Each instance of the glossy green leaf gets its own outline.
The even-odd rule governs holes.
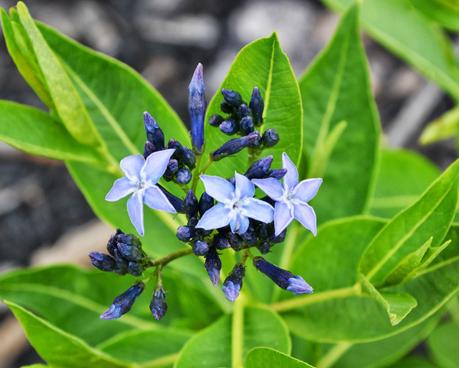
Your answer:
[[[370,89],[367,62],[358,31],[358,7],[353,7],[344,16],[332,40],[325,50],[318,56],[300,80],[300,86],[304,116],[304,144],[309,176],[324,177],[324,182],[317,197],[313,202],[319,221],[323,222],[330,219],[359,214],[366,210],[372,192],[378,153],[380,127],[375,105]],[[334,146],[330,153],[330,146],[324,158],[323,149],[333,141]],[[331,139],[335,135],[339,135],[339,140]]]
[[[424,357],[418,356],[411,356],[401,360],[393,365],[389,366],[392,368],[438,368],[437,366],[432,363]]]
[[[231,315],[224,316],[212,325],[198,333],[187,342],[180,355],[176,363],[175,367],[179,368],[190,367],[195,367],[198,358],[200,368],[228,367],[232,367],[232,355],[233,339],[239,337],[243,340],[237,342],[241,344],[242,360],[246,356],[249,351],[257,347],[270,347],[284,353],[289,353],[291,348],[289,335],[286,327],[279,316],[267,309],[255,307],[248,307],[244,309],[242,322],[235,330]],[[233,335],[237,332],[237,337]]]
[[[452,46],[448,39],[439,27],[427,19],[415,9],[410,0],[364,0],[362,4],[362,25],[370,35],[387,48],[413,66],[426,77],[437,83],[457,100],[459,97],[459,70],[455,60]],[[340,11],[344,10],[355,1],[353,0],[322,0],[329,6]]]
[[[44,319],[36,315],[30,311],[12,302],[6,302],[8,306],[12,311],[21,324],[24,329],[28,339],[43,359],[56,367],[77,368],[97,367],[100,368],[115,368],[128,367],[129,365],[115,359],[104,353],[92,348],[80,339],[72,336],[50,324]]]
[[[422,133],[421,137],[419,139],[420,143],[424,145],[430,144],[441,140],[450,138],[459,137],[459,108],[456,107],[448,111],[440,117],[429,123]]]
[[[40,110],[28,106],[6,101],[0,101],[0,140],[13,146],[30,154],[48,157],[53,159],[82,161],[91,164],[100,164],[103,160],[98,153],[91,148],[75,141],[73,137],[55,120],[51,116]]]
[[[239,53],[231,66],[230,70],[215,96],[210,101],[206,115],[206,123],[211,115],[220,112],[220,104],[223,100],[220,90],[224,88],[238,91],[246,102],[249,102],[253,87],[258,87],[264,100],[265,106],[263,115],[264,121],[262,131],[274,127],[280,135],[280,142],[275,146],[263,151],[263,155],[272,154],[275,160],[272,167],[280,167],[281,157],[282,152],[286,152],[294,162],[299,162],[302,149],[302,138],[303,132],[301,100],[297,81],[287,56],[281,48],[277,37],[274,33],[271,37],[260,39],[245,46]],[[224,159],[214,164],[210,171],[218,170],[218,175],[224,177],[234,175],[234,171],[244,171],[247,166],[247,152],[243,151],[234,157]],[[211,152],[219,147],[228,140],[228,136],[221,133],[219,129],[206,124],[205,135],[206,152]]]
[[[459,159],[444,172],[414,204],[399,214],[384,227],[372,241],[362,257],[359,270],[375,285],[381,284],[387,276],[405,256],[420,247],[432,236],[432,246],[438,246],[445,236],[453,219],[456,210],[459,174]]]
[[[248,368],[276,368],[280,367],[287,368],[313,368],[313,366],[275,350],[267,348],[257,348],[250,351],[247,357],[245,367]]]
[[[439,176],[440,172],[436,166],[421,155],[414,152],[400,149],[396,150],[382,149],[381,156],[380,165],[376,181],[376,186],[374,195],[370,203],[370,213],[377,216],[391,218],[401,210],[413,204],[431,183]]]
[[[459,355],[457,342],[459,341],[459,323],[451,321],[441,325],[436,329],[434,331],[428,339],[428,345],[434,361],[442,368],[455,368],[459,366]]]
[[[428,18],[449,29],[457,31],[459,30],[459,1],[455,0],[411,0],[411,3],[421,12]]]

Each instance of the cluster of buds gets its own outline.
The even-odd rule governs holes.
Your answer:
[[[274,245],[284,241],[289,224],[295,219],[316,235],[316,219],[314,211],[308,203],[316,194],[321,184],[321,179],[298,180],[298,170],[285,152],[282,157],[283,168],[271,168],[273,156],[258,158],[264,148],[273,146],[279,142],[279,137],[275,129],[268,129],[261,135],[257,128],[263,124],[264,101],[257,86],[253,89],[249,105],[244,101],[239,93],[228,89],[222,89],[224,100],[220,108],[226,116],[214,115],[209,120],[210,125],[218,126],[225,135],[240,134],[239,138],[231,139],[209,155],[208,165],[203,168],[198,164],[204,151],[204,120],[206,104],[202,65],[198,64],[189,87],[189,106],[192,149],[171,138],[166,146],[163,130],[149,113],[144,113],[144,124],[147,138],[144,148],[144,155],[131,155],[121,161],[120,166],[125,176],[117,180],[105,198],[109,201],[115,201],[130,195],[127,206],[129,216],[138,233],[143,236],[144,231],[143,216],[144,204],[152,209],[175,213],[185,213],[187,220],[186,225],[179,226],[176,232],[177,238],[189,247],[158,259],[150,259],[143,251],[140,241],[133,235],[128,235],[119,230],[112,236],[107,245],[108,254],[94,252],[90,254],[91,263],[99,269],[123,275],[128,273],[137,278],[133,286],[117,297],[107,311],[102,314],[102,319],[115,319],[128,312],[154,274],[156,283],[149,309],[156,320],[162,319],[167,310],[166,295],[162,282],[161,272],[168,263],[177,258],[190,254],[204,258],[204,266],[213,285],[219,286],[222,266],[221,253],[230,248],[242,255],[222,284],[222,291],[228,300],[233,301],[240,295],[248,260],[252,258],[254,267],[268,277],[281,288],[296,294],[312,293],[312,289],[303,278],[273,265],[260,256],[252,256],[251,249],[263,254],[269,253]],[[252,161],[243,174],[236,172],[232,178],[205,175],[205,170],[214,162],[238,152],[247,147]],[[191,182],[191,189],[187,189],[183,199],[172,194],[159,183],[161,178],[166,181],[173,181],[182,186]],[[197,197],[198,178],[198,174],[205,191]],[[256,186],[266,194],[256,198]],[[154,273],[148,273],[148,268],[154,268]]]

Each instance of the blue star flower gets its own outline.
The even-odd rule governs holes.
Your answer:
[[[140,235],[144,235],[144,224],[143,203],[153,209],[161,210],[173,213],[177,212],[166,196],[156,184],[163,175],[167,168],[168,163],[175,150],[172,148],[152,153],[146,159],[141,155],[133,155],[125,157],[120,163],[121,170],[124,172],[125,176],[115,181],[105,199],[111,202],[116,201],[132,193],[131,197],[127,202],[127,207],[129,216],[132,223]]]
[[[279,235],[291,222],[294,218],[299,221],[302,225],[316,235],[317,231],[316,215],[313,209],[307,202],[314,198],[318,191],[323,181],[321,178],[317,178],[307,179],[299,182],[297,169],[286,153],[283,153],[283,168],[287,171],[283,179],[283,186],[278,180],[273,178],[259,179],[252,179],[252,182],[256,185],[275,201],[274,216],[275,236]]]
[[[206,193],[218,201],[216,205],[206,211],[198,223],[196,227],[208,230],[216,229],[224,227],[229,224],[232,232],[242,234],[246,232],[249,226],[249,218],[251,218],[265,223],[269,223],[273,221],[273,207],[268,203],[253,197],[255,193],[255,188],[251,181],[241,174],[235,173],[235,186],[225,179],[215,176],[202,175],[201,179],[205,187]]]

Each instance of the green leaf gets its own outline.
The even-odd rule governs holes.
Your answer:
[[[294,358],[290,357],[283,353],[277,351],[273,349],[265,348],[257,348],[250,351],[247,357],[245,368],[275,368],[279,367],[288,368],[306,368],[308,367],[313,368],[313,366]]]
[[[434,143],[441,140],[450,138],[459,137],[459,106],[448,111],[440,117],[429,123],[422,133],[421,137],[419,139],[420,143],[424,145]]]
[[[455,0],[411,0],[411,3],[421,12],[428,18],[449,29],[457,31],[459,30],[459,1]]]
[[[387,276],[406,255],[417,249],[431,237],[433,237],[432,245],[437,247],[444,238],[454,217],[457,201],[457,197],[459,173],[459,159],[447,169],[427,190],[414,204],[399,214],[384,227],[372,241],[362,257],[359,270],[375,285],[381,284]]]
[[[196,359],[199,359],[199,365],[201,368],[228,367],[232,367],[232,346],[234,348],[235,330],[231,316],[226,315],[212,325],[198,333],[187,342],[180,355],[176,363],[175,367],[179,368],[196,366]],[[267,309],[256,307],[248,307],[243,310],[243,319],[241,324],[238,324],[238,336],[242,339],[236,342],[242,345],[242,359],[247,355],[250,350],[256,347],[270,347],[284,353],[290,353],[291,345],[288,330],[279,316]]]
[[[231,66],[230,70],[215,96],[210,101],[206,115],[206,122],[212,114],[220,113],[220,104],[223,100],[221,93],[221,87],[238,91],[246,102],[250,101],[251,92],[254,86],[259,88],[265,104],[263,129],[275,128],[280,135],[280,142],[275,146],[263,151],[263,155],[272,154],[274,158],[273,168],[280,165],[282,152],[286,152],[294,162],[299,162],[302,149],[302,137],[303,133],[301,100],[297,81],[287,56],[281,48],[277,37],[275,33],[271,37],[259,39],[245,46],[239,53]],[[218,169],[218,175],[223,177],[234,175],[234,171],[244,171],[247,161],[247,152],[241,152],[237,156],[224,159],[212,165],[211,171]],[[205,132],[206,152],[211,152],[219,147],[228,140],[227,136],[220,132],[218,128],[212,127],[207,124]]]
[[[91,164],[98,164],[103,161],[99,154],[90,147],[80,144],[57,122],[49,115],[42,111],[28,106],[6,101],[0,101],[0,140],[30,154],[48,157],[53,159],[82,161]]]
[[[411,356],[401,360],[390,367],[393,368],[438,368],[438,367],[425,358],[420,356]]]
[[[433,360],[437,363],[439,367],[446,368],[455,368],[459,366],[459,356],[457,347],[457,343],[459,340],[459,323],[451,321],[441,325],[435,330],[428,339],[428,346],[432,354]]]
[[[58,367],[79,368],[95,367],[102,368],[109,368],[128,367],[128,364],[112,358],[106,354],[92,348],[83,341],[70,335],[34,314],[30,311],[12,302],[5,302],[20,322],[25,331],[27,337],[41,357],[49,363]]]
[[[17,10],[20,22],[28,36],[39,66],[44,78],[57,113],[67,129],[73,137],[81,143],[90,144],[97,144],[98,140],[97,134],[86,109],[71,82],[63,67],[47,44],[45,40],[30,15],[24,3],[20,2],[17,5]]]
[[[441,173],[436,166],[421,155],[414,152],[400,149],[396,150],[382,149],[379,171],[377,176],[375,192],[370,204],[370,213],[377,216],[391,218],[401,210],[413,204],[418,198],[439,175]]]
[[[447,37],[438,26],[428,20],[414,8],[410,0],[364,0],[362,4],[362,25],[370,35],[387,48],[413,66],[426,77],[437,83],[453,97],[459,100],[459,70],[455,60],[452,46]],[[355,0],[323,0],[328,6],[341,11],[345,10]]]
[[[370,88],[367,62],[358,32],[358,7],[352,7],[343,17],[331,42],[312,64],[300,80],[300,86],[304,116],[304,144],[309,176],[324,176],[324,183],[313,204],[320,222],[332,219],[361,213],[366,210],[372,191],[378,152],[380,130],[378,116]],[[327,147],[325,157],[321,152]],[[334,135],[339,135],[339,140],[334,139]],[[327,165],[323,163],[324,159],[328,160]],[[335,145],[331,151],[331,142]]]

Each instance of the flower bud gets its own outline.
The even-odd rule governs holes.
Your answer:
[[[199,63],[196,68],[189,86],[189,99],[188,106],[191,122],[191,135],[193,148],[199,153],[201,153],[204,142],[204,120],[206,107],[205,92],[205,88],[203,74],[203,66]]]
[[[225,113],[232,114],[234,111],[234,107],[226,102],[224,101],[223,101],[220,106],[221,111]]]
[[[248,146],[252,148],[257,148],[261,146],[262,139],[259,132],[258,131],[254,131],[246,136],[246,137],[248,140]]]
[[[166,301],[166,295],[164,289],[161,287],[157,287],[154,292],[152,300],[150,304],[150,309],[153,316],[156,320],[160,320],[163,318],[167,311],[168,307]]]
[[[232,232],[230,232],[226,234],[226,236],[231,246],[235,251],[239,251],[243,245],[243,241],[241,237],[237,234]]]
[[[257,234],[252,226],[250,226],[246,232],[240,235],[241,238],[245,244],[251,246],[256,244],[258,239],[257,238]]]
[[[215,248],[213,247],[211,248],[210,248],[205,257],[205,267],[206,269],[210,279],[213,285],[217,286],[219,284],[220,276],[220,272],[222,267],[222,263],[218,254]]]
[[[116,263],[114,259],[109,255],[98,252],[91,252],[89,255],[90,260],[93,266],[97,268],[102,271],[109,272],[110,272],[114,271],[116,267]]]
[[[128,272],[132,275],[137,277],[141,276],[144,270],[144,269],[141,263],[135,262],[129,262],[128,265]]]
[[[304,281],[302,277],[295,275],[286,270],[284,270],[270,263],[261,257],[254,257],[253,262],[254,266],[260,271],[270,278],[273,282],[283,289],[290,291],[296,294],[308,294],[313,292],[312,287]]]
[[[234,119],[230,119],[223,121],[219,126],[220,131],[228,135],[232,135],[236,133],[238,129],[238,125]]]
[[[155,120],[148,112],[144,112],[144,124],[148,141],[152,144],[153,151],[158,151],[164,149],[164,134],[163,132]]]
[[[151,153],[155,152],[155,147],[151,142],[147,141],[146,142],[144,146],[144,158],[146,159]]]
[[[227,237],[223,235],[219,234],[218,234],[214,237],[213,241],[213,245],[216,249],[220,249],[220,250],[229,248],[231,246]]]
[[[141,281],[132,286],[122,294],[115,298],[112,304],[100,317],[101,319],[108,320],[117,319],[119,318],[130,310],[136,299],[144,290],[144,285]]]
[[[243,278],[245,274],[245,266],[241,264],[234,265],[234,267],[229,276],[225,280],[223,284],[222,289],[227,299],[232,302],[236,300],[239,295],[241,288],[242,288]]]
[[[260,137],[258,132],[254,132],[244,137],[232,139],[223,144],[222,146],[211,154],[213,160],[216,161],[220,160],[228,156],[235,154],[239,152],[243,149],[249,146],[251,147],[255,147],[259,146],[260,141]]]
[[[198,206],[199,208],[199,212],[201,216],[214,205],[214,199],[205,192],[204,191],[200,198]]]
[[[125,260],[130,261],[141,261],[145,256],[143,252],[138,248],[129,244],[122,243],[118,243],[117,247],[121,255]]]
[[[274,234],[270,239],[270,243],[275,244],[277,244],[283,242],[285,239],[287,231],[287,229],[283,229],[285,230],[280,233],[280,234],[276,236]]]
[[[245,135],[252,133],[254,130],[254,124],[252,119],[250,116],[246,116],[242,118],[240,122],[240,131]]]
[[[253,163],[249,168],[244,175],[249,179],[260,179],[265,178],[268,176],[270,168],[271,165],[273,160],[273,156],[269,156],[265,157],[258,160]]]
[[[159,184],[156,184],[164,194],[175,209],[178,213],[182,213],[184,212],[183,205],[183,201],[179,198],[168,191],[163,187]]]
[[[242,119],[242,118],[250,115],[250,110],[247,106],[247,105],[243,103],[243,104],[240,105],[237,111],[237,116],[240,118],[238,119]]]
[[[262,254],[266,254],[270,252],[271,248],[271,244],[269,242],[265,241],[261,243],[257,248],[260,252]]]
[[[267,130],[266,130],[263,135],[262,140],[264,146],[269,147],[275,146],[279,141],[279,136],[276,130],[272,128]]]
[[[252,114],[255,125],[259,125],[263,122],[263,118],[264,102],[261,95],[259,90],[258,87],[254,87],[252,92],[251,99],[249,105],[250,109],[252,110]]]
[[[192,227],[188,226],[179,226],[177,230],[176,235],[179,240],[183,242],[189,242],[194,236],[194,230]]]
[[[198,256],[202,256],[206,255],[209,250],[209,246],[207,242],[200,240],[196,240],[195,242],[194,240],[192,247],[194,254]]]
[[[193,191],[194,190],[189,190],[184,200],[184,209],[185,213],[187,216],[187,218],[195,217],[197,215],[198,211],[198,201]]]
[[[179,184],[183,184],[182,185],[189,183],[191,181],[192,177],[191,171],[188,168],[184,167],[179,169],[176,175],[175,181]]]
[[[212,126],[216,127],[220,125],[224,120],[224,119],[221,115],[217,114],[214,114],[209,118],[208,123]]]
[[[273,169],[275,170],[271,170],[268,176],[272,178],[277,179],[279,180],[283,178],[287,172],[287,170],[285,169]]]
[[[232,106],[237,108],[238,107],[243,103],[241,95],[238,92],[231,90],[223,88],[221,92],[223,96],[226,103]]]

